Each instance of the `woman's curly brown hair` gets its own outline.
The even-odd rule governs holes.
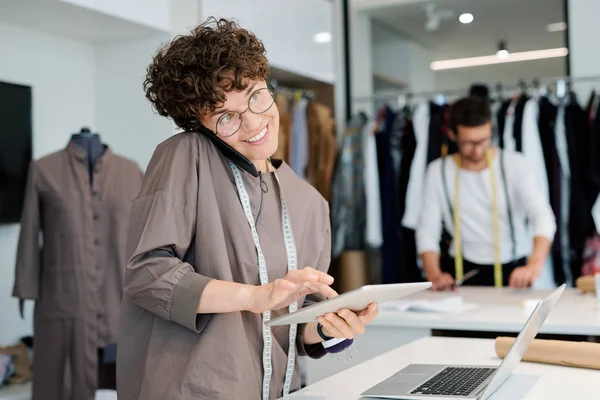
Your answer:
[[[171,42],[160,49],[148,67],[144,87],[146,96],[160,115],[172,118],[178,127],[186,131],[195,131],[201,127],[200,114],[211,112],[224,103],[226,93],[234,90],[241,91],[247,87],[246,79],[254,80],[267,79],[269,68],[264,45],[255,35],[240,27],[237,23],[224,19],[209,18],[206,22],[196,28],[189,34],[176,37]]]

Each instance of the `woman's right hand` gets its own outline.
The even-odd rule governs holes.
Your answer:
[[[309,294],[316,293],[323,295],[326,299],[338,296],[338,293],[330,287],[334,280],[331,276],[325,273],[314,269],[310,267],[306,267],[300,270],[294,270],[290,271],[282,278],[268,284],[253,287],[249,301],[248,311],[258,314],[268,310],[277,310],[288,306],[300,298]]]

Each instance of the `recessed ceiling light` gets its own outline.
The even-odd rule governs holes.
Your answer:
[[[331,33],[327,32],[321,32],[316,34],[315,34],[313,40],[317,43],[327,43],[331,42],[332,38]]]
[[[509,55],[509,54],[508,50],[504,49],[500,50],[498,50],[496,54],[497,57],[503,59],[503,58],[507,58]]]
[[[555,23],[552,23],[547,25],[546,28],[548,32],[558,32],[565,31],[567,28],[567,23],[565,22],[559,22]]]
[[[464,24],[468,24],[472,22],[474,20],[474,16],[470,13],[464,13],[459,16],[459,21]]]
[[[503,58],[501,58],[496,55],[446,60],[432,62],[430,66],[432,70],[443,70],[461,68],[480,66],[514,62],[563,57],[568,55],[568,49],[563,47],[564,48],[558,48],[532,51],[512,53]]]

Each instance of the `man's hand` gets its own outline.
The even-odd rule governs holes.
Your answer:
[[[340,338],[353,339],[357,335],[363,334],[365,330],[366,325],[370,323],[378,314],[378,305],[375,303],[371,303],[366,309],[356,312],[344,308],[336,313],[329,313],[318,318],[318,322],[322,325],[323,333],[327,336],[333,338]]]
[[[531,287],[539,275],[540,271],[539,266],[532,264],[527,265],[515,268],[511,274],[509,280],[509,286],[512,288],[524,288]]]
[[[334,280],[331,276],[325,273],[306,266],[301,270],[295,270],[289,271],[287,275],[268,284],[252,287],[252,291],[249,295],[246,310],[259,314],[267,310],[277,310],[288,306],[303,296],[314,293],[318,293],[327,298],[337,297],[337,292],[330,287]]]
[[[442,290],[455,290],[456,288],[455,282],[453,278],[450,274],[445,272],[442,272],[436,275],[435,274],[432,278],[428,278],[429,281],[432,282],[431,290],[441,291]]]

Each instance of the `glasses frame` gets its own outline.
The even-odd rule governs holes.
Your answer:
[[[234,111],[229,111],[220,116],[216,123],[215,128],[215,132],[218,136],[225,137],[230,137],[234,135],[238,132],[241,127],[243,123],[243,114],[249,111],[257,116],[266,112],[272,107],[275,102],[275,96],[276,92],[274,88],[267,82],[267,87],[258,89],[253,92],[252,93],[249,98],[247,107],[244,111],[240,112]],[[226,115],[231,113],[234,113],[240,115],[240,123],[238,128],[232,133],[228,135],[224,135],[218,132],[218,126],[222,118]],[[270,95],[271,95],[272,99],[270,106],[261,112],[254,112],[250,107],[250,100],[255,94],[262,90],[267,90]]]

